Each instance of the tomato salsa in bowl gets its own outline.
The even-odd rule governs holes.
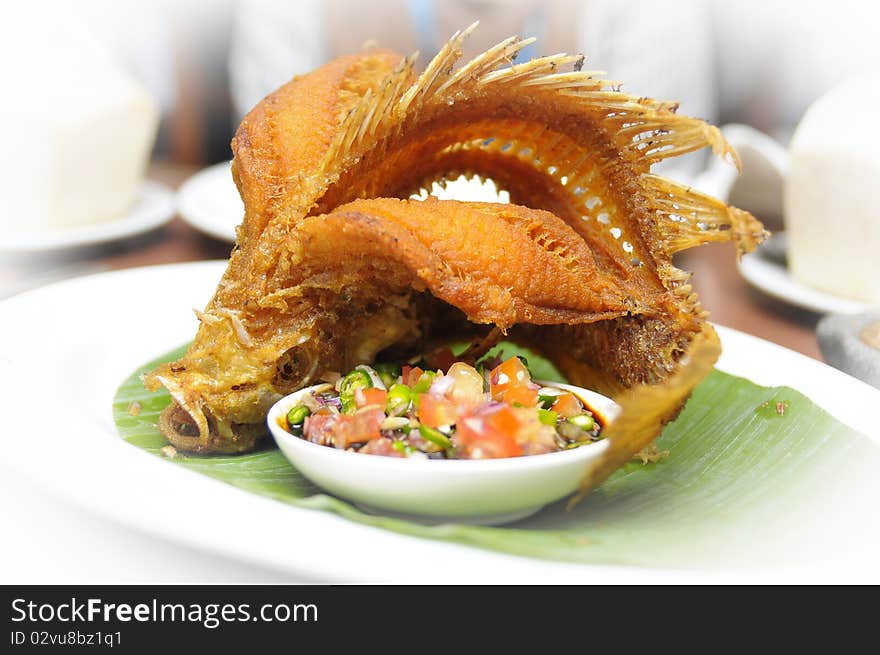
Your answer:
[[[303,389],[280,400],[268,414],[268,427],[287,458],[309,479],[328,491],[373,510],[413,516],[487,524],[505,522],[526,516],[572,493],[608,444],[602,440],[603,427],[615,418],[620,408],[611,400],[595,392],[566,384],[532,379],[525,358],[513,357],[504,360],[488,359],[473,366],[464,362],[450,362],[443,370],[411,365],[378,364],[358,367],[344,375],[327,375],[327,382]]]
[[[452,363],[447,370],[424,370],[417,366],[396,366],[392,364],[360,365],[331,384],[314,387],[299,398],[299,403],[278,419],[278,426],[294,435],[314,443],[360,453],[403,458],[442,459],[481,459],[543,454],[583,446],[601,438],[602,420],[578,395],[552,384],[533,382],[525,361],[515,356],[490,367],[480,364],[475,367],[463,362]]]

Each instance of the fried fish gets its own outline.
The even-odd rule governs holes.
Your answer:
[[[413,355],[439,343],[470,338],[487,345],[503,335],[546,356],[574,383],[612,395],[624,406],[623,416],[605,431],[612,445],[584,488],[594,485],[652,441],[681,408],[695,385],[711,370],[721,347],[689,283],[689,276],[671,263],[674,252],[712,241],[733,241],[741,252],[752,249],[766,234],[750,214],[651,173],[653,163],[707,146],[738,165],[735,154],[714,126],[676,113],[676,104],[628,95],[596,73],[582,71],[583,57],[560,54],[515,64],[516,53],[532,40],[513,38],[456,67],[467,30],[454,36],[419,76],[413,58],[378,49],[338,59],[279,88],[246,115],[233,141],[233,175],[246,207],[235,248],[213,298],[199,317],[201,325],[185,357],[159,367],[144,378],[149,389],[165,385],[174,401],[161,417],[160,429],[177,448],[194,452],[244,452],[262,439],[267,408],[282,395],[316,382],[325,371],[342,370],[382,357]],[[409,199],[412,193],[460,176],[490,178],[510,193],[511,204]]]

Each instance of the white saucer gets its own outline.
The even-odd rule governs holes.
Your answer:
[[[244,208],[230,171],[231,162],[222,162],[200,171],[188,179],[180,188],[177,195],[177,209],[181,217],[196,229],[212,237],[229,242],[235,242],[235,229],[243,220]]]
[[[131,208],[125,215],[107,221],[48,232],[16,233],[6,233],[0,243],[0,251],[25,254],[96,245],[139,235],[155,229],[169,222],[175,214],[174,192],[165,185],[153,181],[145,180],[140,184],[135,202]]]
[[[749,284],[770,296],[783,302],[821,314],[837,313],[848,314],[856,314],[869,311],[873,308],[867,304],[833,295],[810,287],[793,278],[784,261],[784,233],[778,233],[770,237],[765,243],[752,253],[743,256],[739,264],[739,271]]]

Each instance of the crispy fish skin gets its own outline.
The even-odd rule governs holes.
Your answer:
[[[233,174],[245,204],[245,217],[228,267],[186,356],[145,376],[148,387],[166,386],[175,400],[160,427],[176,447],[199,452],[240,452],[255,445],[268,407],[281,395],[315,382],[320,373],[370,361],[381,351],[413,352],[440,339],[478,336],[492,325],[551,359],[574,382],[616,395],[630,413],[645,399],[639,424],[614,437],[603,467],[586,484],[593,485],[659,434],[663,424],[677,414],[695,384],[707,374],[721,349],[685,274],[671,264],[674,252],[710,241],[734,241],[742,253],[764,238],[764,228],[749,214],[650,173],[653,163],[707,146],[736,163],[736,157],[716,128],[677,113],[675,104],[629,96],[592,73],[580,71],[582,56],[556,55],[508,66],[527,41],[511,38],[456,69],[464,32],[456,35],[417,78],[412,60],[381,50],[344,58],[292,81],[265,99],[245,118],[233,142]],[[493,178],[510,193],[514,205],[400,200],[431,183],[462,174]]]
[[[309,179],[321,162],[347,115],[368,92],[374,91],[383,78],[392,72],[401,59],[399,55],[385,50],[376,50],[367,55],[355,55],[338,58],[311,74],[297,77],[265,98],[243,119],[233,140],[233,176],[244,202],[246,219],[241,226],[238,242],[244,251],[244,245],[258,239],[267,226],[275,219],[291,213],[306,213],[302,205],[311,201],[309,190],[320,185],[319,180]]]
[[[496,325],[505,330],[518,323],[548,324],[592,322],[646,309],[633,303],[616,278],[600,270],[587,246],[568,225],[550,213],[514,205],[475,202],[441,201],[430,197],[424,201],[389,199],[358,200],[342,206],[329,215],[307,218],[298,226],[291,262],[296,272],[291,279],[279,282],[279,286],[302,285],[319,276],[344,275],[356,281],[371,274],[381,260],[391,258],[403,269],[412,271],[414,278],[398,294],[413,286],[425,287],[438,299],[462,310],[470,322]]]

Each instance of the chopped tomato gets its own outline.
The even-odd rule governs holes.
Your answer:
[[[413,393],[419,394],[428,392],[432,386],[434,379],[439,375],[433,371],[425,371],[420,376],[412,387]]]
[[[558,396],[550,409],[556,412],[561,416],[567,418],[582,413],[583,408],[580,402],[572,393],[565,393]]]
[[[555,442],[556,427],[543,424],[536,410],[529,408],[521,408],[511,408],[520,422],[519,430],[516,436],[517,442],[523,450],[523,454],[535,454],[554,451],[558,449]]]
[[[511,457],[518,456],[523,453],[522,449],[517,443],[513,435],[505,432],[492,425],[484,418],[471,416],[459,421],[454,439],[457,446],[463,451],[462,455],[473,459]],[[507,422],[507,418],[503,417],[499,419],[502,424]],[[496,415],[506,411],[502,408]]]
[[[414,367],[409,369],[403,379],[403,383],[412,388],[417,384],[419,379],[423,374],[424,370],[419,367]]]
[[[513,409],[508,406],[504,406],[499,410],[491,414],[485,419],[488,426],[493,429],[516,438],[521,426],[520,421]]]
[[[372,440],[357,452],[392,457],[405,457],[404,453],[395,449],[393,440],[386,437]]]
[[[384,390],[376,388],[368,388],[366,389],[356,389],[355,396],[356,407],[361,408],[366,406],[375,405],[384,408],[386,404],[388,392]]]
[[[304,425],[304,435],[307,440],[322,445],[333,445],[333,440],[332,438],[334,425],[340,417],[329,414],[314,414],[305,418]]]
[[[538,399],[538,391],[526,386],[514,386],[503,393],[503,400],[511,405],[518,404],[527,407],[533,407],[537,405]]]
[[[380,426],[385,417],[384,411],[378,408],[361,410],[352,415],[339,415],[338,421],[334,427],[335,445],[340,448],[345,448],[354,443],[363,443],[381,437]]]
[[[452,365],[456,362],[456,358],[451,349],[447,347],[438,349],[429,354],[426,358],[427,365],[433,370],[437,370],[448,371]]]
[[[518,357],[511,357],[492,370],[490,374],[490,392],[493,399],[500,400],[506,391],[514,387],[527,387],[531,381],[529,371]]]
[[[429,427],[434,428],[444,425],[452,425],[456,423],[457,419],[455,408],[452,402],[443,397],[439,397],[429,394],[420,394],[419,399],[418,416],[421,423]]]

